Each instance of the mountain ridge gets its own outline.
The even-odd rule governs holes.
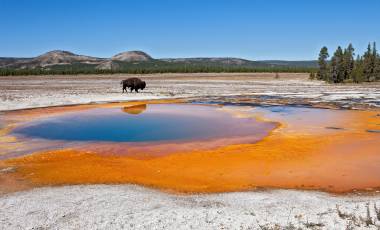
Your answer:
[[[70,70],[74,72],[78,71],[82,72],[84,71],[89,72],[98,70],[123,71],[134,69],[144,72],[144,68],[160,72],[161,70],[165,72],[175,69],[179,69],[182,71],[187,71],[203,69],[210,71],[218,69],[223,70],[241,69],[250,70],[261,68],[314,68],[318,65],[316,61],[291,61],[279,60],[255,61],[241,58],[229,57],[201,57],[179,58],[160,58],[156,59],[144,52],[138,50],[122,52],[108,58],[102,58],[76,54],[72,52],[63,50],[53,50],[37,56],[29,58],[0,57],[0,69],[23,70],[60,71]]]

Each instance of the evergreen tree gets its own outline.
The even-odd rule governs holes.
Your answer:
[[[319,66],[319,69],[317,73],[317,79],[323,80],[334,83],[351,82],[355,82],[357,83],[367,81],[367,82],[376,81],[380,81],[380,56],[376,48],[376,43],[369,44],[367,49],[363,56],[358,55],[355,61],[354,58],[354,49],[351,43],[344,50],[339,46],[333,54],[328,66],[327,61],[328,55],[326,46],[322,48],[319,54],[318,62]],[[310,74],[310,80],[314,77]]]
[[[336,80],[338,75],[337,64],[338,66],[337,61],[337,59],[334,54],[334,56],[331,59],[330,73],[326,79],[326,81],[333,83],[336,83]]]
[[[369,44],[366,51],[363,56],[363,61],[364,75],[367,82],[372,81],[374,80],[374,76],[375,62],[374,53],[376,53],[376,46],[374,50],[372,49],[371,44]]]
[[[379,81],[380,79],[380,56],[377,52],[376,45],[375,41],[373,44],[373,58],[374,63],[373,78],[374,78],[373,80]]]
[[[345,74],[345,72],[344,57],[342,48],[339,45],[333,56],[331,60],[331,67],[330,72],[331,74],[329,78],[328,79],[329,82],[338,83],[339,83],[343,82]]]
[[[342,83],[344,81],[346,72],[345,65],[345,63],[344,54],[342,49],[339,45],[338,48],[336,52],[338,63],[337,61],[338,67],[338,76],[337,83]]]
[[[344,51],[343,58],[344,58],[343,62],[344,68],[344,81],[346,81],[353,78],[351,76],[354,66],[354,49],[351,43],[350,43],[346,49]]]
[[[325,46],[321,48],[319,55],[318,61],[319,69],[317,73],[317,77],[319,80],[323,80],[327,81],[329,77],[329,71],[328,66],[327,59],[329,56],[327,46],[326,48]]]
[[[376,43],[374,41],[373,43],[372,54],[371,59],[373,67],[372,76],[371,74],[370,81],[375,81],[377,77],[377,61],[378,55],[376,47]]]
[[[380,81],[380,56],[378,55],[376,59],[375,68],[374,73],[375,71],[375,79],[376,81]]]
[[[351,76],[353,82],[357,83],[364,82],[366,79],[364,73],[363,61],[361,57],[358,55],[356,60],[354,66]]]

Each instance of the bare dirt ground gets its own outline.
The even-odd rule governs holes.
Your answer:
[[[274,190],[202,195],[182,195],[168,194],[131,185],[80,185],[74,186],[35,189],[27,191],[0,195],[0,229],[380,229],[380,196],[375,194],[367,195],[360,194],[340,196],[312,191]],[[141,93],[121,94],[120,80],[137,75],[116,75],[50,76],[0,77],[0,111],[68,104],[166,98],[186,98],[190,100],[216,102],[236,103],[303,104],[319,106],[346,108],[365,108],[378,109],[380,105],[380,84],[342,85],[332,85],[317,81],[310,81],[307,74],[281,74],[279,79],[274,79],[274,73],[256,74],[159,74],[138,76],[147,81],[147,88]],[[0,172],[6,174],[6,169]]]
[[[308,81],[308,74],[290,74],[286,73],[280,74],[280,79],[275,79],[273,73],[239,73],[235,74],[226,73],[222,74],[169,74],[139,75],[93,75],[71,76],[20,76],[0,77],[0,110],[10,110],[46,106],[98,102],[166,98],[202,98],[202,100],[221,100],[228,101],[237,96],[245,101],[249,100],[260,103],[315,104],[327,103],[331,105],[337,105],[350,108],[363,107],[380,107],[380,83],[353,85],[348,84],[342,85],[333,85],[318,81]],[[147,88],[141,93],[134,93],[122,94],[120,83],[122,79],[138,76],[147,81]]]

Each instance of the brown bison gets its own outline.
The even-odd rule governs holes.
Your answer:
[[[124,80],[123,80],[119,83],[122,85],[123,93],[125,92],[123,91],[127,92],[127,88],[130,88],[130,92],[132,92],[134,89],[137,94],[139,89],[143,90],[146,86],[146,85],[145,81],[140,80],[142,79],[136,78],[129,78]]]

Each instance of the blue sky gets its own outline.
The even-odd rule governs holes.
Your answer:
[[[183,57],[218,56],[241,57],[255,60],[272,59],[303,60],[316,58],[320,47],[325,45],[332,49],[341,44],[345,46],[351,41],[358,52],[362,52],[370,41],[380,41],[380,0],[320,0],[316,1],[298,0],[127,0],[0,0],[0,56],[35,56],[47,51],[55,49],[69,50],[76,53],[102,57],[109,57],[119,52],[129,50],[144,50],[156,58],[169,57]]]

